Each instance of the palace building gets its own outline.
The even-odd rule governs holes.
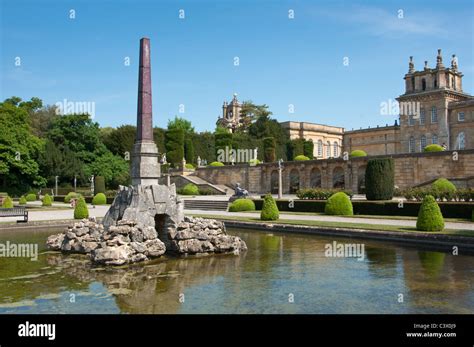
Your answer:
[[[341,127],[332,126],[306,122],[299,122],[289,121],[280,123],[288,132],[291,139],[302,138],[314,141],[314,158],[323,159],[338,157],[344,152],[350,153],[354,150],[363,150],[369,155],[378,155],[422,152],[425,147],[430,144],[438,144],[449,150],[474,149],[474,97],[463,91],[462,82],[463,75],[458,69],[458,58],[453,54],[449,67],[445,67],[440,48],[436,58],[436,67],[430,68],[425,60],[423,70],[415,70],[413,57],[410,57],[408,73],[404,75],[405,85],[405,93],[396,98],[399,104],[400,113],[398,122],[393,125],[348,131]],[[241,105],[235,93],[233,100],[228,104],[224,101],[222,117],[216,123],[235,131],[241,124],[240,113]]]

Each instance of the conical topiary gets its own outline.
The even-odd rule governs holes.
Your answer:
[[[345,192],[339,192],[332,195],[327,201],[325,207],[325,214],[332,215],[346,215],[350,216],[353,215],[353,208],[352,203],[349,197]]]
[[[19,200],[19,204],[21,205],[25,205],[27,204],[27,200],[25,196],[21,196]]]
[[[13,203],[12,199],[8,196],[3,200],[2,207],[5,208],[13,208]]]
[[[95,195],[92,201],[92,204],[95,205],[105,205],[107,201],[106,195],[103,193],[99,193]]]
[[[74,219],[81,219],[88,218],[89,216],[88,209],[85,201],[82,197],[78,199],[74,210]]]
[[[42,206],[46,206],[47,207],[52,206],[52,200],[51,195],[50,197],[47,193],[42,199]]]
[[[260,218],[262,219],[260,220],[278,220],[279,218],[279,211],[275,201],[271,194],[267,194],[264,199],[263,205]]]
[[[444,220],[440,209],[436,201],[432,195],[428,195],[424,197],[424,198],[419,211],[416,226],[417,230],[424,231],[442,231],[444,228]]]

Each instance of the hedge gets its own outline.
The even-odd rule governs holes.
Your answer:
[[[413,201],[409,202],[404,201],[401,209],[397,201],[364,201],[354,200],[352,202],[354,215],[377,215],[400,216],[410,216],[417,217],[421,203]],[[279,199],[275,201],[279,211],[283,212],[287,211],[298,212],[324,213],[325,201],[321,200],[295,200],[291,202],[287,199]],[[455,218],[472,219],[472,211],[474,207],[474,203],[458,202],[440,202],[439,206],[444,217],[447,218]],[[256,199],[254,202],[256,206],[256,210],[262,210],[263,199]]]
[[[421,187],[419,188],[412,188],[400,191],[399,196],[403,196],[408,200],[412,200],[421,201],[427,195],[432,195],[436,200],[443,201],[466,201],[464,202],[474,201],[474,189],[470,188],[464,189],[458,189],[454,192],[445,190],[433,189],[432,187],[426,188]]]
[[[310,158],[304,155],[299,155],[295,157],[294,160],[295,161],[305,161],[310,160]]]
[[[330,189],[312,188],[305,188],[297,191],[296,194],[299,199],[320,200],[326,200],[332,195],[338,192],[343,192],[351,198],[352,198],[353,194],[353,192],[348,190]]]
[[[229,206],[229,212],[252,211],[255,211],[255,205],[252,199],[241,198],[236,200]]]
[[[393,158],[378,158],[368,160],[365,176],[365,187],[367,200],[388,200],[392,199],[394,191],[394,163]]]

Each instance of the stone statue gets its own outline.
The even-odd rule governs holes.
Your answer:
[[[186,167],[186,161],[184,157],[182,160],[182,165],[183,171]]]
[[[451,66],[454,71],[457,71],[458,69],[458,63],[457,58],[455,54],[452,55]]]
[[[409,73],[413,73],[415,71],[414,69],[413,56],[410,56],[409,67]]]
[[[231,202],[232,202],[240,198],[248,198],[249,196],[248,191],[240,187],[240,183],[236,183],[236,186],[234,190],[234,196],[233,194],[229,200]]]
[[[201,159],[199,155],[197,158],[197,166],[200,167],[201,167]]]
[[[167,165],[167,160],[166,153],[163,153],[161,160],[161,164],[165,165],[166,163]]]

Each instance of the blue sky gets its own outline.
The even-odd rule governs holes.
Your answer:
[[[391,124],[396,117],[380,115],[380,104],[403,93],[403,76],[408,70],[408,56],[413,55],[416,69],[421,69],[425,59],[434,67],[438,47],[443,50],[444,63],[448,66],[453,52],[459,57],[459,68],[464,74],[464,91],[472,95],[474,88],[473,1],[467,1],[261,1],[242,0],[188,1],[171,0],[163,1],[127,0],[117,1],[43,1],[1,0],[1,85],[0,96],[2,100],[13,95],[26,99],[37,96],[50,105],[62,100],[95,102],[95,119],[102,126],[115,126],[135,123],[136,113],[139,39],[145,36],[151,38],[153,105],[154,125],[165,127],[168,119],[178,115],[190,120],[198,130],[213,130],[224,100],[230,100],[235,91],[241,99],[267,104],[277,120],[304,121],[342,126],[346,129]],[[21,57],[21,66],[15,66],[15,57]],[[294,19],[288,19],[289,10],[294,10]],[[75,19],[69,18],[71,8],[75,11]],[[184,10],[185,18],[179,19],[180,9]],[[239,66],[234,66],[234,57],[239,57]],[[349,58],[349,66],[343,64],[344,56]],[[184,104],[184,113],[179,113],[179,104]],[[289,104],[294,105],[294,113],[289,113]],[[130,57],[130,66],[124,64],[126,57]]]

